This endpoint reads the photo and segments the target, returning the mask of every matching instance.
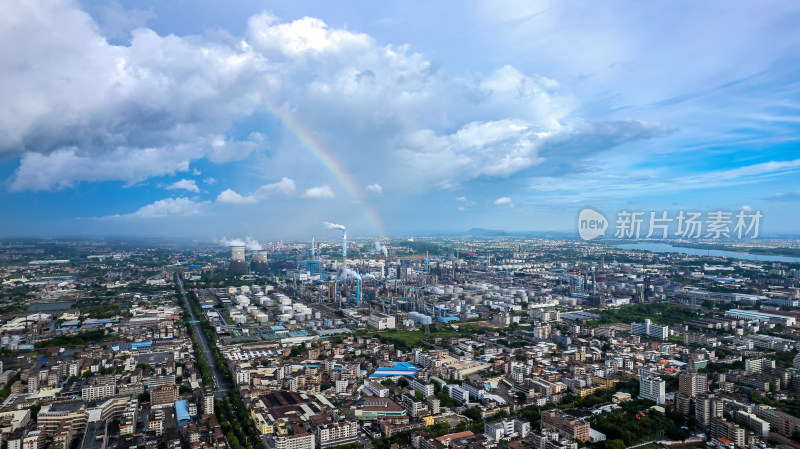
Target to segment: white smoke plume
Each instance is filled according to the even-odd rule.
[[[361,280],[362,279],[359,273],[349,268],[343,268],[342,272],[340,273],[339,278],[343,280],[350,278]]]
[[[246,246],[247,244],[244,240],[236,238],[232,239],[228,239],[224,236],[223,238],[218,241],[221,245],[230,247],[233,246]]]
[[[370,273],[366,273],[366,274],[362,276],[362,280],[372,279],[376,279],[375,275],[374,275]]]
[[[218,241],[221,245],[230,247],[233,246],[243,246],[249,251],[255,251],[264,250],[260,243],[256,240],[248,236],[245,240],[238,238],[228,239],[224,237]]]
[[[336,230],[346,231],[346,230],[345,226],[329,222],[323,222],[323,226],[327,229]]]
[[[246,240],[246,249],[250,251],[258,251],[263,250],[263,248],[260,243],[256,240],[249,237],[247,237]]]
[[[388,250],[386,246],[384,245],[379,241],[375,241],[375,251],[384,255],[384,257],[388,257]]]

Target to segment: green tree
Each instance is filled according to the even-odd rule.
[[[480,421],[482,416],[481,409],[477,406],[473,406],[465,411],[463,414],[466,417],[474,421]]]
[[[626,447],[625,443],[622,440],[616,439],[612,440],[611,440],[606,443],[606,449],[625,449]]]

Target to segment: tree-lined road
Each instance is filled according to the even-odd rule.
[[[214,394],[219,398],[227,396],[227,391],[229,387],[221,374],[216,367],[214,354],[205,335],[200,327],[199,320],[195,313],[193,308],[189,302],[180,274],[176,274],[176,279],[180,289],[183,300],[191,316],[192,325],[195,338],[202,350],[206,360],[210,367],[214,384],[213,389]]]

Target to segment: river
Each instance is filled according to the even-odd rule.
[[[616,247],[620,249],[644,251],[648,251],[656,253],[679,253],[691,255],[718,257],[723,257],[753,261],[770,262],[800,263],[800,258],[794,257],[771,255],[752,254],[740,252],[696,248],[676,246],[664,243],[637,243],[633,244],[621,244]]]

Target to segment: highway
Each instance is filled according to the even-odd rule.
[[[199,320],[189,302],[180,274],[177,274],[176,277],[184,302],[191,316],[193,330],[196,340],[201,347],[206,360],[210,367],[214,384],[213,389],[214,394],[219,398],[227,396],[227,391],[229,387],[224,380],[224,378],[216,367],[214,355],[205,335],[200,327]]]

